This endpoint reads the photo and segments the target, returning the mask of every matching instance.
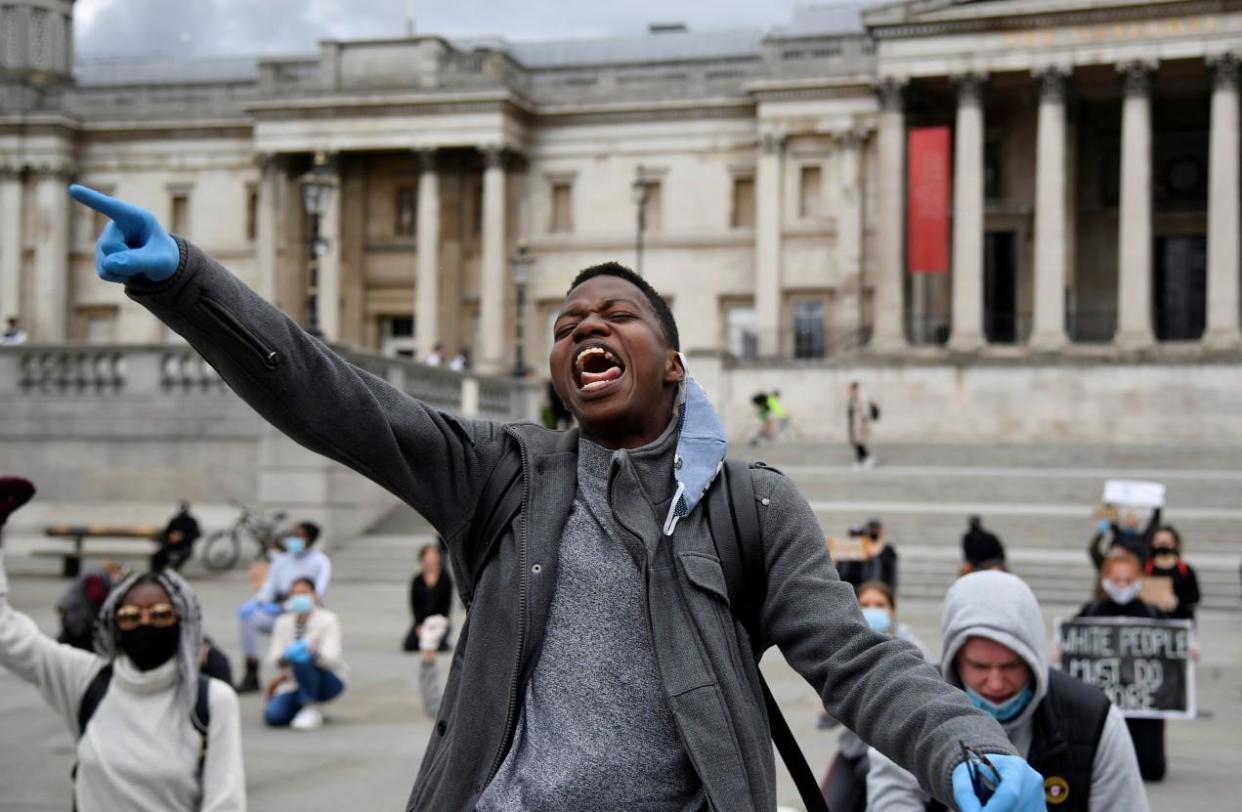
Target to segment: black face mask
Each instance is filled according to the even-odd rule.
[[[120,648],[141,671],[149,671],[165,663],[176,654],[180,641],[180,630],[179,623],[164,627],[157,627],[143,624],[133,629],[120,631],[118,640]]]

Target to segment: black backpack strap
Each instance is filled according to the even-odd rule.
[[[84,735],[86,727],[107,692],[113,672],[113,665],[109,662],[93,677],[84,693],[77,712],[78,732],[79,740]]]
[[[200,736],[201,740],[200,750],[197,763],[197,777],[201,786],[208,748],[209,733],[211,717],[209,698],[210,677],[200,673],[198,676],[196,701],[194,709],[191,715],[191,723]]]
[[[762,531],[749,463],[737,460],[725,460],[722,470],[722,487],[714,488],[709,496],[707,517],[725,578],[732,612],[746,631],[757,663],[767,646],[762,637],[760,615],[766,595],[766,566],[764,562]],[[829,812],[817,779],[809,766],[762,673],[756,667],[773,740],[798,790],[807,812]]]
[[[520,511],[523,498],[521,453],[515,441],[510,441],[484,485],[477,504],[479,510],[466,537],[458,547],[459,589],[464,605],[469,608],[478,579],[484,565],[490,557],[505,529]]]

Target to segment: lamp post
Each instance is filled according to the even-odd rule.
[[[644,177],[643,168],[640,164],[636,171],[636,177],[631,186],[632,198],[637,208],[636,235],[636,262],[635,272],[641,277],[643,273],[643,242],[645,227],[646,208],[649,202],[651,182]]]
[[[527,370],[524,357],[525,309],[525,293],[534,259],[525,243],[520,243],[510,257],[509,262],[514,285],[516,314],[515,327],[515,354],[512,374],[514,378],[526,378]]]
[[[319,325],[318,308],[319,259],[329,248],[320,236],[320,222],[330,205],[337,183],[335,176],[324,152],[317,152],[310,170],[300,178],[303,205],[307,220],[308,243],[307,332],[317,337],[322,335]]]

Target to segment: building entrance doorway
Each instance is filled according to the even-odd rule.
[[[1207,241],[1204,235],[1162,237],[1157,239],[1154,284],[1155,331],[1157,340],[1164,341],[1199,340],[1205,329]]]
[[[1017,306],[1017,271],[1016,240],[1014,231],[999,231],[985,233],[984,255],[984,331],[987,342],[997,344],[1010,344],[1018,341]]]

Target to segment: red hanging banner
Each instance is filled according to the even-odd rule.
[[[951,205],[950,152],[951,132],[948,126],[911,128],[908,134],[908,245],[909,269],[912,274],[943,274],[949,271],[949,222]]]

